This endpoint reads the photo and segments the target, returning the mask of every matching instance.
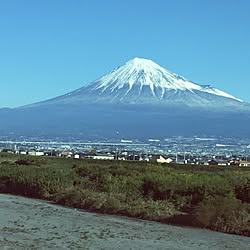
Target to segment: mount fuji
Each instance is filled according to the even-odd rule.
[[[32,105],[33,106],[38,106],[48,104],[116,104],[131,105],[140,104],[147,105],[176,106],[201,107],[205,108],[212,107],[217,109],[230,107],[234,106],[243,107],[243,102],[239,99],[218,89],[205,85],[204,86],[196,84],[182,77],[167,70],[150,60],[146,59],[135,58],[129,61],[125,64],[115,69],[106,75],[88,85],[62,96],[43,102]]]
[[[83,87],[61,96],[48,100],[12,109],[0,109],[1,122],[0,129],[1,134],[11,133],[18,134],[68,136],[81,136],[85,138],[116,138],[118,133],[121,137],[142,138],[155,136],[190,135],[206,135],[239,136],[249,135],[250,131],[248,124],[250,120],[250,105],[235,97],[223,91],[207,85],[199,85],[167,70],[150,60],[146,59],[135,58],[98,79]]]

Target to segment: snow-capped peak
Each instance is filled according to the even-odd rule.
[[[134,58],[123,65],[113,70],[113,71],[97,80],[92,85],[95,90],[99,90],[102,92],[106,91],[107,89],[112,92],[122,89],[127,89],[125,94],[127,95],[134,87],[139,87],[139,96],[142,88],[146,86],[150,87],[151,93],[154,96],[156,96],[155,90],[160,89],[161,93],[159,98],[162,99],[167,91],[188,91],[190,92],[199,91],[214,95],[228,98],[236,100],[241,101],[233,96],[220,90],[213,88],[208,85],[204,86],[196,84],[188,80],[183,77],[169,71],[152,61],[148,59]]]

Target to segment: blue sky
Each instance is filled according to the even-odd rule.
[[[250,82],[249,78],[250,68],[250,1],[246,0],[149,0],[66,0],[21,0],[0,0],[0,107],[14,107],[51,98],[79,88],[129,60],[135,57],[149,58],[169,70],[179,74],[199,84],[209,84],[236,96],[250,103]]]

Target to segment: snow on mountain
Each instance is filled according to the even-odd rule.
[[[49,100],[9,110],[0,110],[1,121],[0,126],[0,133],[18,134],[39,135],[58,136],[62,135],[68,137],[81,135],[86,138],[113,138],[117,138],[117,132],[127,138],[158,138],[163,136],[180,135],[194,136],[223,135],[229,136],[236,135],[249,135],[250,104],[244,102],[220,90],[207,86],[198,85],[176,74],[170,72],[150,60],[135,58],[95,81],[77,90]]]
[[[215,88],[208,86],[204,86],[196,84],[188,80],[183,77],[173,73],[167,70],[150,60],[138,58],[134,58],[122,66],[118,67],[108,74],[102,77],[98,80],[89,85],[92,86],[92,90],[98,90],[104,93],[107,89],[111,92],[128,87],[125,93],[126,96],[134,87],[139,87],[138,95],[139,97],[144,86],[149,86],[153,96],[157,96],[161,99],[163,99],[166,92],[170,90],[175,90],[188,91],[192,93],[195,91],[199,91],[223,97],[230,98],[234,100],[241,101],[233,96]],[[157,95],[155,91],[156,88],[161,90],[161,94]]]
[[[238,109],[242,109],[245,103],[233,96],[227,93],[207,85],[199,85],[192,82],[179,75],[172,73],[150,60],[138,58],[134,58],[123,65],[114,69],[114,70],[89,84],[69,93],[46,101],[27,106],[39,106],[49,104],[54,104],[63,105],[67,104],[78,105],[89,105],[98,104],[102,105],[106,104],[117,105],[159,105],[162,107],[174,107],[172,106],[217,109],[223,110]]]

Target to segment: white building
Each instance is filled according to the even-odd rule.
[[[167,159],[160,155],[156,160],[158,163],[171,163],[173,160],[171,158],[167,158]]]
[[[79,154],[75,154],[74,157],[75,159],[79,159],[80,157],[80,155]]]
[[[37,154],[34,155],[39,156],[44,156],[44,152],[39,152],[41,151],[35,153]]]
[[[114,156],[112,155],[94,155],[96,156],[91,156],[92,159],[101,160],[114,160]]]
[[[28,155],[37,156],[43,156],[44,154],[44,152],[30,151],[29,150]]]
[[[240,161],[239,166],[242,167],[250,167],[250,162],[248,161]]]

